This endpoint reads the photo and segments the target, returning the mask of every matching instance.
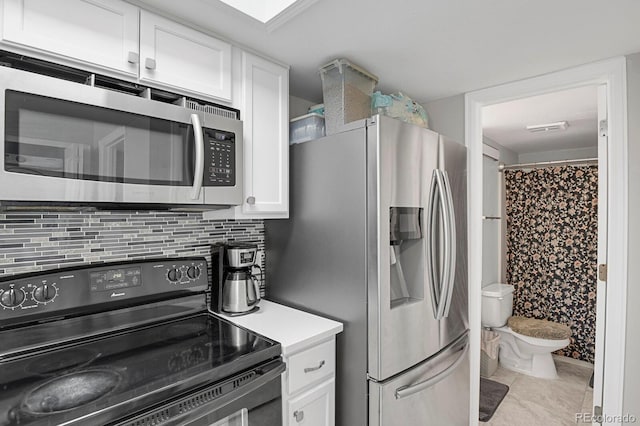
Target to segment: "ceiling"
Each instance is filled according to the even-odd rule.
[[[519,154],[527,153],[597,147],[597,86],[588,86],[487,106],[482,109],[483,135],[503,146]],[[533,133],[527,131],[525,126],[552,123],[561,121],[568,121],[568,129]]]
[[[313,102],[322,101],[321,83],[317,68],[334,59],[344,57],[366,69],[380,78],[379,89],[386,93],[402,91],[419,102],[425,102],[550,72],[606,58],[640,51],[640,0],[603,0],[454,0],[319,0],[287,22],[271,31],[262,23],[241,13],[218,0],[130,0],[176,16],[290,65],[290,93]]]

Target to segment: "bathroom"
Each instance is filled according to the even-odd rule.
[[[484,147],[483,176],[482,340],[480,406],[487,409],[485,425],[576,424],[592,413],[594,368],[597,374],[603,345],[596,343],[596,329],[601,326],[596,319],[598,259],[602,252],[604,214],[599,198],[605,199],[598,177],[598,158],[606,144],[606,133],[598,130],[604,113],[602,90],[592,85],[486,106],[482,110]]]

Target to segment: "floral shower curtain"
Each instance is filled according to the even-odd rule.
[[[597,166],[563,166],[529,170],[504,170],[506,195],[507,249],[507,282],[514,285],[514,315],[550,320],[568,325],[572,331],[571,344],[557,352],[566,356],[594,363],[596,304],[597,237]]]

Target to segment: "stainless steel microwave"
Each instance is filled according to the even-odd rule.
[[[0,203],[3,207],[15,205],[49,205],[132,208],[137,206],[196,209],[219,208],[242,204],[243,150],[242,121],[108,89],[7,67],[0,67],[0,132],[3,152],[0,170]]]

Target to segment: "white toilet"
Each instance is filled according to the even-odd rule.
[[[550,321],[511,316],[513,308],[513,293],[514,289],[512,285],[496,283],[482,288],[482,296],[481,321],[483,327],[487,327],[500,334],[500,342],[499,363],[505,368],[528,375],[548,379],[554,379],[558,377],[551,353],[569,345],[571,332],[568,326]],[[513,331],[512,327],[518,331]]]

